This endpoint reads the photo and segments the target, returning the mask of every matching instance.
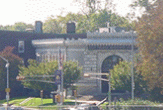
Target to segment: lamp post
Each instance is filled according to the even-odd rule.
[[[9,84],[9,64],[8,60],[1,56],[0,57],[0,58],[4,60],[6,62],[7,74],[7,82],[6,95],[7,104],[7,108],[8,110],[9,100],[9,91],[10,93]]]
[[[109,91],[108,89],[108,94],[109,106],[111,106],[111,79],[110,81],[111,77],[111,73],[109,73],[109,79],[108,83],[109,89],[108,87]]]
[[[134,91],[135,87],[134,78],[134,44],[133,31],[131,31],[131,37],[132,41],[131,48],[131,60],[132,64],[131,65],[131,89],[132,87],[131,92],[131,97],[133,101],[134,99]]]

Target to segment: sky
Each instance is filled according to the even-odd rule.
[[[8,25],[12,25],[17,22],[23,22],[29,24],[34,24],[35,22],[36,21],[41,20],[39,21],[45,22],[46,19],[52,15],[54,16],[61,15],[66,15],[66,13],[71,12],[76,13],[80,11],[81,11],[81,6],[75,2],[74,1],[76,0],[0,0],[0,25],[4,25],[2,26]],[[116,7],[117,13],[123,16],[125,16],[131,10],[127,7],[132,3],[132,0],[113,0],[116,5]]]

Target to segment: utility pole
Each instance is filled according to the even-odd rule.
[[[58,85],[58,88],[61,90],[59,91],[61,96],[61,100],[60,104],[63,105],[63,70],[62,72],[63,67],[61,55],[61,49],[59,47],[58,56],[58,69],[61,70],[61,84]]]

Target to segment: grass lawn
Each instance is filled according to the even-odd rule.
[[[21,105],[24,106],[56,106],[56,103],[53,103],[53,100],[48,98],[46,99],[36,98],[34,98],[32,99],[27,102]],[[69,99],[65,99],[64,101],[64,105],[75,105],[75,102],[70,101]]]
[[[20,97],[16,98],[12,98],[9,100],[9,104],[17,104],[21,102],[27,98],[28,97]],[[6,99],[2,100],[0,100],[0,104],[6,104],[6,102],[7,104]]]
[[[6,100],[0,100],[0,104],[2,104],[6,102]]]
[[[116,105],[114,104],[119,105],[152,105],[150,106],[154,105],[158,105],[162,103],[157,102],[153,102],[148,100],[143,100],[139,99],[131,100],[126,100],[126,101],[122,99],[121,101],[117,101],[115,104],[115,102],[111,102],[112,105]],[[106,102],[102,104],[102,106],[109,105],[109,104],[110,103]]]
[[[54,103],[53,104],[53,99],[48,98],[44,99],[38,98],[33,98],[24,103],[20,105],[21,102],[28,98],[29,97],[20,97],[18,98],[11,98],[9,102],[9,104],[12,104],[16,106],[27,106],[31,107],[46,106],[55,106],[58,104]],[[73,102],[69,99],[65,99],[64,101],[64,105],[75,105],[75,102]],[[7,103],[5,99],[4,100],[0,100],[0,104],[4,104]]]

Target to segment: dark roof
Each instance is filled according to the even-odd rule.
[[[80,38],[82,39],[87,37],[86,34],[87,33],[79,34],[74,33],[68,34],[58,34],[42,33],[33,33],[27,32],[11,31],[6,31],[0,30],[0,37],[1,41],[3,39],[7,39],[5,40],[10,39],[10,40],[13,39],[22,39],[27,40],[27,39],[31,40],[36,39],[42,39],[57,38],[63,38],[67,39],[65,38],[71,38],[69,39],[73,38],[76,39]]]
[[[33,48],[31,42],[32,40],[41,39],[49,39],[58,38],[62,38],[66,39],[67,38],[71,39],[72,38],[76,39],[80,38],[82,39],[87,37],[86,34],[87,33],[81,34],[72,33],[70,34],[57,34],[41,33],[33,33],[27,32],[11,31],[6,31],[0,30],[0,51],[2,51],[6,46],[10,46],[15,47],[14,52],[16,54],[18,54],[18,41],[21,40],[25,41],[25,43],[26,53],[27,51],[29,55],[28,56],[31,58],[33,58],[29,56],[33,53],[30,52],[35,50],[31,50],[35,48],[34,47]],[[27,53],[25,54],[27,55]],[[34,52],[33,54],[35,54]]]

